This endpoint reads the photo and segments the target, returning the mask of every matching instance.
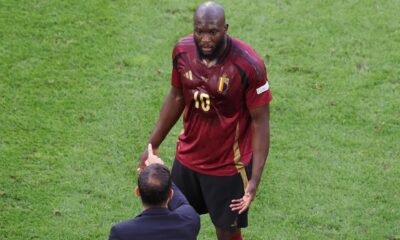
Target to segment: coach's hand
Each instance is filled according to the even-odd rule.
[[[160,164],[164,165],[164,164],[163,160],[153,153],[152,145],[150,144],[148,144],[148,148],[147,153],[148,151],[148,157],[145,162],[145,165],[148,166],[152,164]]]
[[[230,207],[232,211],[238,211],[239,215],[240,214],[247,210],[250,206],[250,205],[254,198],[256,193],[256,186],[253,181],[250,180],[247,185],[244,196],[243,197],[239,199],[235,199],[231,201]]]
[[[140,155],[140,161],[138,169],[137,167],[137,172],[139,173],[147,166],[146,163],[145,163],[149,156],[149,145],[144,152]],[[157,153],[157,149],[153,149],[151,148],[151,144],[149,144],[151,149],[152,149],[152,152],[150,152],[154,155],[155,155],[159,154]]]

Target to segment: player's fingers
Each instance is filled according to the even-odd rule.
[[[248,209],[251,203],[251,202],[249,199],[248,201],[244,201],[243,204],[243,206],[241,210],[239,210],[239,214],[243,213],[245,211]]]
[[[232,211],[237,211],[238,213],[239,214],[240,214],[245,211],[248,207],[247,207],[243,205],[239,205],[241,206],[236,206],[231,208]]]
[[[150,142],[148,145],[148,155],[149,157],[153,155],[154,155],[153,152],[152,144]]]
[[[232,212],[236,212],[241,209],[240,208],[240,207],[232,207],[231,210]]]
[[[242,207],[241,205],[230,205],[231,210],[234,211],[240,210]]]
[[[238,213],[240,214],[247,210],[248,209],[248,205],[247,204],[241,208],[241,211],[240,209]]]
[[[235,202],[231,202],[233,203],[229,205],[232,211],[235,211],[240,210],[247,205],[246,204],[244,201],[240,200],[240,201]]]

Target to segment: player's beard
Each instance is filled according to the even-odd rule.
[[[200,58],[205,59],[211,60],[215,59],[220,52],[223,47],[224,47],[225,41],[226,36],[223,36],[215,46],[214,50],[209,54],[205,54],[203,53],[199,44],[196,40],[197,39],[194,39]]]

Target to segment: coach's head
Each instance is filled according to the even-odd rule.
[[[145,208],[154,207],[167,207],[168,201],[172,198],[173,192],[171,188],[172,183],[171,179],[170,172],[164,165],[160,164],[151,164],[144,169],[140,174],[138,180],[138,186],[136,189],[136,194],[141,197],[142,203]]]

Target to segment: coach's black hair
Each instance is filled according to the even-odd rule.
[[[146,167],[140,174],[138,180],[138,186],[141,196],[142,202],[147,205],[156,206],[164,203],[167,201],[169,192],[171,188],[172,183],[171,179],[170,172],[164,165],[158,164],[153,164]]]

